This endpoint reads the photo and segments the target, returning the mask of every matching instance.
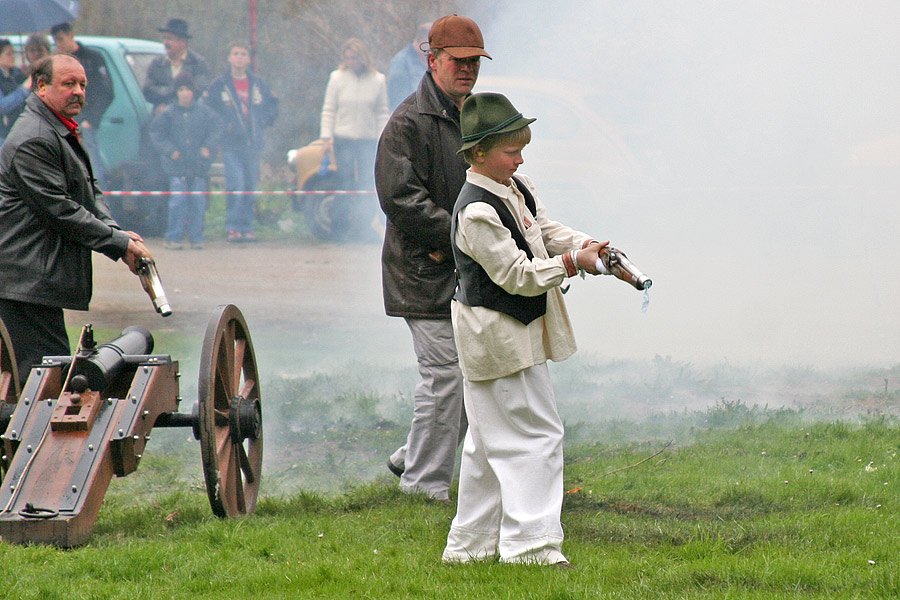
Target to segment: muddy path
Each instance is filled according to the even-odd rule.
[[[89,312],[67,311],[68,325],[93,324],[95,328],[119,329],[131,325],[145,325],[152,333],[177,331],[200,341],[208,321],[218,305],[229,303],[239,307],[247,320],[257,352],[269,359],[268,365],[280,371],[302,372],[318,361],[348,359],[360,352],[382,356],[409,351],[408,335],[402,321],[384,316],[380,277],[380,246],[372,244],[310,244],[275,243],[233,244],[218,242],[207,243],[202,250],[166,250],[158,238],[147,241],[155,257],[173,314],[165,319],[156,314],[137,280],[121,262],[113,262],[100,255],[94,254],[94,293]]]

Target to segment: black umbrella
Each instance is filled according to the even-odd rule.
[[[13,33],[38,32],[60,23],[76,20],[81,3],[77,0],[0,0],[0,32]]]

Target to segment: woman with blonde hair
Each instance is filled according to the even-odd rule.
[[[364,43],[360,39],[352,38],[343,43],[340,66],[330,74],[321,114],[321,138],[325,145],[326,152],[333,146],[340,182],[340,189],[374,190],[374,161],[378,138],[390,114],[388,106],[386,80],[385,76],[372,67],[368,51]],[[361,197],[354,196],[351,200],[358,204]]]

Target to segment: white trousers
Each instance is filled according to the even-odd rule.
[[[499,379],[477,382],[465,381],[465,404],[470,426],[464,442],[460,474],[458,509],[452,523],[443,557],[444,562],[465,562],[499,556],[501,562],[521,562],[552,564],[567,560],[561,552],[563,537],[560,517],[563,494],[563,425],[559,417],[546,362]]]
[[[454,475],[457,450],[466,430],[466,415],[463,408],[463,378],[459,367],[457,351],[450,319],[405,319],[411,331],[421,379],[415,388],[413,417],[406,444],[393,453],[390,460],[396,465],[405,465],[400,482],[400,489],[408,493],[422,492],[437,500],[449,500],[448,491]]]

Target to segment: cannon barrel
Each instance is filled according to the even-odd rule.
[[[76,357],[72,373],[73,387],[80,387],[86,384],[87,388],[98,391],[103,390],[114,381],[117,376],[127,364],[127,355],[146,355],[151,353],[154,345],[152,334],[145,328],[140,326],[132,326],[123,330],[120,336],[109,342],[91,349],[84,349]]]

